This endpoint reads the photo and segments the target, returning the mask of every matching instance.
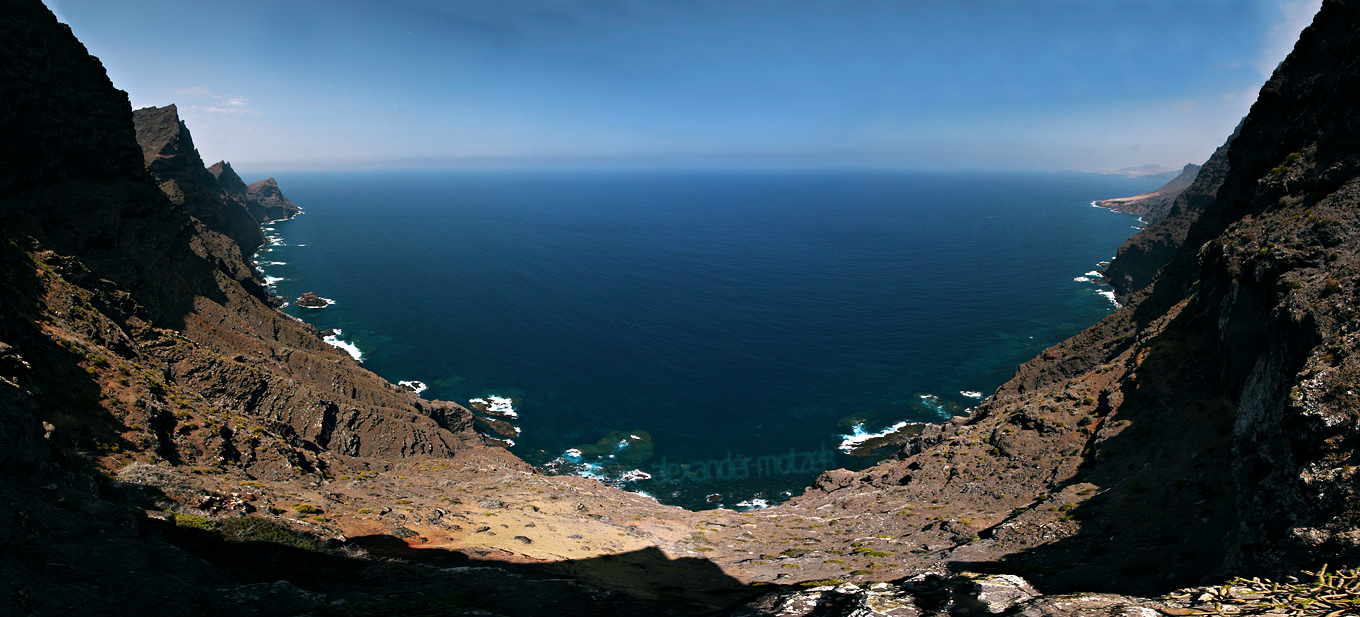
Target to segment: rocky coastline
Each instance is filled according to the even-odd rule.
[[[1351,614],[1360,552],[1360,498],[1356,486],[1360,312],[1360,151],[1356,139],[1360,3],[1328,0],[1236,132],[1172,201],[1165,216],[1129,240],[1106,272],[1124,306],[1088,330],[1039,354],[967,416],[902,432],[887,459],[865,471],[828,470],[801,496],[767,510],[690,512],[584,478],[544,475],[476,431],[489,417],[452,402],[429,400],[376,376],[310,326],[277,310],[247,257],[264,242],[261,223],[298,210],[270,179],[247,186],[225,162],[206,168],[174,106],[133,111],[97,61],[39,0],[3,0],[0,7],[0,126],[7,137],[0,172],[0,504],[0,611],[11,614],[212,615],[502,614],[695,615],[1223,615],[1275,606],[1276,614]]]

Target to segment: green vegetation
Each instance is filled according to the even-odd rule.
[[[306,515],[323,513],[323,510],[315,506],[304,503],[295,503],[292,508],[298,513]]]
[[[204,516],[189,514],[178,514],[174,516],[174,521],[177,527],[210,531],[215,530],[217,523],[212,519]]]

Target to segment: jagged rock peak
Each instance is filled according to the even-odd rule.
[[[283,195],[274,177],[269,178],[251,184],[246,187],[249,198],[259,208],[256,218],[262,222],[289,218],[301,212],[301,208],[296,205]],[[252,214],[257,212],[252,208]]]
[[[141,148],[145,165],[151,165],[158,157],[191,153],[196,154],[192,140],[187,128],[178,116],[177,108],[173,103],[163,107],[148,107],[139,109],[133,112],[137,143]]]

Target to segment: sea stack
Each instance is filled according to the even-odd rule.
[[[324,308],[331,303],[327,300],[320,297],[313,292],[303,292],[296,301],[296,305],[308,308]]]

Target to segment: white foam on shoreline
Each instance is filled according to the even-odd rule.
[[[978,391],[960,391],[960,395],[969,398],[980,399],[984,396],[982,392]]]
[[[1117,309],[1121,307],[1120,303],[1116,299],[1114,290],[1097,290],[1097,293],[1107,298],[1114,306]]]
[[[489,395],[483,398],[474,398],[469,400],[469,404],[476,403],[481,403],[485,405],[488,412],[502,415],[507,418],[518,418],[518,415],[513,406],[511,398],[500,397],[493,395]]]
[[[334,333],[323,338],[326,343],[344,350],[350,354],[356,361],[362,362],[362,352],[356,345],[350,342],[342,340],[339,338],[342,333],[340,329],[334,329]]]
[[[623,482],[634,482],[651,479],[652,475],[639,469],[634,469],[623,473],[620,477],[619,480]]]
[[[851,435],[841,435],[842,441],[838,446],[840,450],[848,453],[854,450],[859,445],[872,439],[885,437],[911,424],[905,421],[901,421],[877,433],[869,433],[864,427],[862,423],[853,425]]]
[[[1090,282],[1090,278],[1089,278],[1085,276],[1078,276],[1080,277],[1075,277],[1073,280],[1077,282]]]
[[[399,385],[409,387],[413,390],[417,396],[429,388],[424,382],[416,380],[404,380],[398,382]]]
[[[759,498],[752,498],[752,499],[740,502],[734,505],[735,507],[744,508],[748,510],[755,509],[764,509],[772,506],[772,504],[767,500]]]
[[[312,309],[323,309],[328,307],[331,305],[336,304],[335,300],[318,296],[319,299],[325,302],[325,306],[311,306],[297,305],[303,308]]]
[[[277,283],[287,279],[280,277],[276,277],[265,275],[264,278],[265,284],[272,287]]]

